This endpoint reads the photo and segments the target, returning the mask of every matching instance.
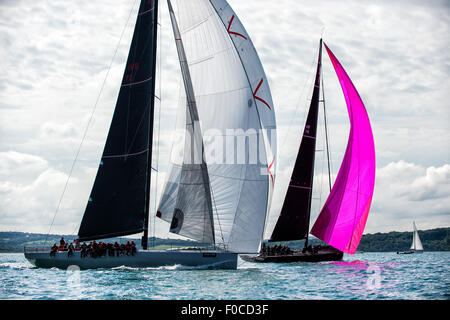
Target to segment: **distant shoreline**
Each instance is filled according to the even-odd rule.
[[[31,247],[38,247],[49,246],[54,243],[58,243],[62,236],[68,241],[72,241],[77,237],[74,235],[59,235],[53,234],[49,235],[36,233],[32,233],[9,231],[4,232],[0,232],[0,253],[23,253],[24,246]],[[382,233],[366,234],[362,236],[357,252],[391,252],[404,251],[410,248],[412,240],[412,232],[401,232],[393,231],[386,233]],[[431,251],[438,252],[450,251],[450,227],[425,230],[418,230],[425,252]],[[168,238],[166,239],[150,237],[149,240],[149,248],[159,246],[207,246],[207,245],[188,240],[174,239]],[[119,238],[104,239],[105,242],[121,241],[121,242],[133,240],[140,248],[141,238],[127,238],[123,237]],[[288,245],[292,248],[303,248],[303,241],[287,241],[282,243]],[[313,245],[323,243],[323,242],[316,238],[310,236],[309,243]]]

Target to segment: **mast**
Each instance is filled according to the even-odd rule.
[[[319,54],[317,72],[315,82],[315,86],[314,90],[318,90],[318,102],[320,102],[320,83],[322,80],[322,85],[323,83],[323,76],[320,80],[320,76],[322,72],[321,63],[322,65],[322,37],[320,40],[319,50]],[[311,188],[309,197],[308,210],[308,218],[306,222],[307,223],[306,230],[307,230],[305,242],[304,247],[308,247],[309,241],[309,233],[310,219],[310,215],[312,199],[312,190],[314,173],[314,169],[315,157],[313,157],[313,162],[312,169],[313,171],[311,177],[311,185],[310,183]],[[322,95],[322,100],[324,108],[325,125],[326,127],[325,106],[325,104],[324,95]],[[327,144],[327,152],[328,150],[328,142]],[[323,85],[322,87],[322,94],[323,92]],[[313,94],[313,101],[314,99],[314,92]],[[315,87],[319,85],[319,88]],[[317,124],[317,118],[316,120],[316,126]],[[315,149],[314,152],[315,154]]]
[[[146,193],[146,202],[144,218],[144,231],[141,241],[141,243],[143,250],[146,250],[148,246],[148,236],[150,209],[150,195],[151,181],[152,159],[153,135],[154,115],[155,87],[156,81],[154,80],[152,85],[152,89],[151,91],[152,95],[150,99],[149,126],[148,141],[148,145],[147,170]],[[153,49],[153,65],[152,69],[154,78],[155,80],[156,66],[157,46],[158,12],[158,0],[154,0],[153,12],[154,16],[153,23],[153,38],[154,42]]]
[[[322,58],[322,39],[320,39],[320,43],[318,61],[313,93],[298,154],[287,192],[280,215],[271,237],[269,241],[277,241],[300,240],[305,239],[305,248],[308,244],[308,240],[312,194],[316,145],[317,125],[318,119],[320,91],[321,62]]]

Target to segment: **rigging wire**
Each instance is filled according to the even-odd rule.
[[[101,86],[100,90],[93,108],[89,119],[84,131],[80,144],[78,148],[70,169],[69,174],[66,181],[56,209],[53,218],[46,236],[45,241],[47,241],[49,235],[57,214],[59,210],[64,196],[68,186],[69,181],[71,177],[76,163],[86,136],[91,123],[99,101],[105,85],[107,79],[113,63],[117,54],[120,44],[131,16],[137,0],[134,0],[133,4],[131,8],[127,19],[122,31],[118,42],[116,47],[112,58],[110,62],[104,79]]]
[[[297,114],[299,110],[299,108],[302,104],[303,96],[305,92],[306,87],[311,87],[310,85],[308,86],[308,82],[313,82],[314,80],[312,77],[315,65],[317,67],[316,60],[315,56],[316,57],[318,53],[318,49],[311,63],[310,64],[310,68],[307,74],[308,75],[305,79],[301,93],[296,104],[296,108],[294,114],[291,118],[285,138],[284,137],[283,142],[280,147],[280,151],[284,150],[287,140],[290,135],[289,133],[290,133],[294,120],[296,120]],[[309,104],[305,103],[304,112],[304,118],[306,118],[306,115],[305,117],[307,111],[308,105]]]
[[[331,142],[331,138],[329,134],[327,119],[326,114],[325,97],[325,93],[323,75],[323,67],[321,70],[322,94],[323,111],[324,117],[324,126],[326,142],[327,158],[328,164],[328,168],[329,188],[331,193],[332,183],[332,161],[330,156],[331,152],[331,147],[330,149]]]

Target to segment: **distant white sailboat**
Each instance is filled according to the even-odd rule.
[[[423,247],[419,236],[418,231],[416,227],[415,222],[413,222],[413,230],[414,228],[412,244],[410,250],[414,252],[415,253],[423,253]]]
[[[396,253],[400,254],[404,254],[419,253],[423,253],[423,246],[420,239],[417,228],[416,227],[415,222],[413,222],[413,238],[411,246],[409,251],[399,252]]]

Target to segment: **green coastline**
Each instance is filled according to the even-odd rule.
[[[59,235],[51,234],[49,235],[36,233],[14,232],[7,231],[5,232],[0,232],[0,253],[23,252],[24,246],[29,247],[39,247],[48,246],[54,243],[58,243],[62,236],[68,241],[72,241],[77,237],[73,235]],[[412,232],[401,232],[394,231],[385,233],[364,234],[358,247],[358,252],[392,252],[408,250],[410,248],[412,240]],[[450,227],[425,230],[419,230],[419,234],[425,251],[450,251]],[[173,239],[149,238],[149,244],[152,248],[159,249],[164,249],[177,247],[206,246],[193,241]],[[140,238],[114,238],[103,240],[109,242],[117,241],[124,242],[134,240],[139,247],[140,243]],[[288,245],[292,248],[301,248],[303,245],[303,241],[293,241],[289,242],[283,242],[284,245]],[[313,245],[324,243],[317,239],[311,236],[309,243]]]

